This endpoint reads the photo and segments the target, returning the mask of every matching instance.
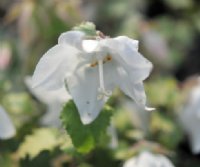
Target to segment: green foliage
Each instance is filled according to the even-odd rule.
[[[61,166],[94,167],[122,166],[122,162],[144,150],[149,150],[153,152],[168,155],[173,151],[172,158],[174,166],[189,167],[199,167],[199,158],[188,151],[189,135],[184,140],[182,132],[178,125],[177,113],[187,99],[189,88],[185,88],[182,79],[187,79],[188,75],[198,72],[198,56],[199,51],[200,9],[199,0],[154,0],[150,1],[112,0],[101,1],[97,0],[91,1],[71,0],[67,1],[59,0],[25,0],[14,3],[4,0],[0,2],[1,9],[5,15],[1,20],[0,37],[0,44],[8,43],[7,51],[0,52],[0,67],[9,55],[11,60],[6,69],[0,69],[0,104],[5,108],[17,130],[16,136],[6,141],[0,139],[0,167],[26,167]],[[112,111],[109,107],[105,107],[98,118],[89,125],[82,125],[77,109],[72,101],[64,107],[61,119],[68,133],[44,127],[39,122],[46,109],[42,102],[38,103],[29,94],[24,84],[24,77],[28,74],[32,74],[39,59],[49,48],[56,44],[60,33],[71,30],[76,25],[74,29],[85,33],[87,39],[93,39],[99,35],[97,29],[108,35],[113,36],[125,35],[140,41],[139,51],[153,63],[154,69],[145,85],[148,104],[157,110],[153,112],[142,112],[132,107],[129,112],[122,104],[124,96],[120,93],[110,99],[109,105],[116,108],[113,121],[118,137],[118,145],[113,149],[108,148],[106,129],[109,123]],[[150,49],[144,44],[148,42],[149,36],[151,40]],[[86,21],[79,25],[83,20],[92,20],[95,24]],[[89,155],[81,154],[93,150]],[[162,39],[167,46],[162,47]],[[153,11],[160,5],[159,11]]]
[[[1,154],[0,157],[0,166],[3,167],[16,167],[14,166],[13,166],[13,162],[11,156],[7,153],[3,154]]]
[[[18,114],[24,114],[28,115],[29,114],[33,114],[35,110],[34,105],[34,104],[31,100],[30,96],[25,92],[19,92],[21,93],[15,92],[17,93],[14,92],[10,93],[9,93],[5,96],[4,97],[2,101],[2,103],[5,107],[6,109],[12,113],[17,115]]]
[[[10,114],[14,123],[17,128],[28,128],[23,126],[25,125],[23,124],[32,122],[39,114],[37,111],[37,107],[33,100],[32,101],[30,96],[25,92],[14,92],[10,93],[7,93],[3,98],[1,102],[1,103]]]
[[[61,114],[61,119],[63,124],[66,129],[72,140],[72,142],[79,152],[84,153],[86,153],[93,149],[96,146],[107,136],[106,133],[107,128],[110,122],[110,119],[112,115],[113,110],[110,107],[106,106],[102,111],[98,117],[92,123],[88,125],[83,125],[83,123],[81,122],[79,114],[77,109],[73,101],[69,101],[65,106]]]
[[[175,0],[177,1],[171,0],[165,0],[166,3],[171,7],[175,9],[180,9],[191,8],[193,4],[193,1],[189,0]]]
[[[163,113],[157,112],[153,112],[151,116],[152,116],[151,122],[150,125],[151,130],[151,134],[158,142],[162,144],[168,148],[173,149],[175,149],[183,137],[182,132],[178,125],[173,121],[175,120],[170,119],[170,117]]]
[[[164,77],[166,78],[160,77],[157,78],[153,80],[155,81],[145,84],[146,88],[146,91],[151,104],[155,107],[167,107],[170,109],[174,108],[180,103],[181,99],[179,90],[177,86],[177,81],[174,79],[170,77]]]
[[[144,150],[149,150],[147,151],[153,152],[158,154],[162,154],[169,155],[170,153],[170,151],[165,148],[161,145],[155,142],[151,142],[146,140],[139,140],[139,141],[135,143],[135,144],[130,147],[129,145],[121,144],[115,152],[115,154],[114,152],[116,158],[122,160],[126,160],[128,156],[128,158],[130,158],[136,155]]]
[[[36,157],[39,153],[45,150],[51,151],[60,144],[58,139],[57,136],[56,132],[54,129],[46,128],[39,128],[41,129],[37,129],[33,132],[34,133],[25,137],[25,141],[22,143],[17,151],[17,155],[21,158],[25,158],[27,155],[32,159]]]

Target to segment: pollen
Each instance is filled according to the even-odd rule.
[[[107,62],[111,61],[112,59],[111,55],[107,55],[103,60],[103,64],[105,64]],[[98,64],[98,62],[96,61],[92,63],[91,62],[90,67],[96,67]]]
[[[98,65],[98,64],[99,63],[95,62],[91,64],[90,63],[90,67],[94,67]]]
[[[112,59],[112,58],[109,54],[106,58],[107,61],[111,61]]]
[[[112,57],[109,55],[108,55],[104,58],[103,63],[104,64],[107,62],[112,60]]]

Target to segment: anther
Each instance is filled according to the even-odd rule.
[[[95,62],[91,64],[90,63],[90,67],[94,67],[98,65],[98,64],[99,63]]]
[[[112,58],[109,54],[107,57],[107,61],[113,60],[112,59]]]
[[[112,57],[109,55],[103,59],[103,64],[105,64],[107,62],[112,60]],[[92,67],[96,67],[98,64],[98,62],[96,61],[92,63],[88,66]]]

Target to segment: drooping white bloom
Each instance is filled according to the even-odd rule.
[[[0,139],[8,139],[14,136],[16,132],[15,128],[10,118],[6,112],[3,107],[0,106]]]
[[[43,89],[39,88],[37,88],[33,89],[31,86],[32,80],[30,76],[27,76],[25,79],[25,83],[28,88],[30,91],[36,98],[47,106],[47,110],[46,112],[41,119],[41,123],[44,125],[46,125],[56,127],[60,127],[61,125],[60,118],[59,120],[60,113],[64,104],[70,99],[71,99],[70,95],[66,92],[64,86],[60,89],[53,91],[47,91]]]
[[[134,157],[128,160],[124,163],[123,167],[174,167],[174,166],[165,156],[161,155],[156,155],[149,152],[143,152],[139,154],[139,156],[135,157]]]
[[[112,94],[112,90],[117,86],[126,94],[136,101],[140,106],[145,107],[146,103],[146,97],[143,85],[143,80],[147,78],[152,68],[152,64],[138,52],[138,41],[129,38],[125,36],[121,36],[114,38],[107,38],[109,37],[102,38],[99,36],[94,39],[88,39],[84,33],[80,31],[71,31],[61,34],[58,40],[58,44],[51,48],[48,52],[43,55],[38,64],[33,75],[33,87],[42,87],[48,90],[56,90],[61,88],[65,83],[78,109],[81,119],[84,124],[89,124],[97,117],[108,97]]]
[[[200,131],[199,126],[200,128],[200,78],[198,78],[198,85],[195,86],[191,91],[188,98],[187,104],[183,106],[179,115],[179,119],[182,126],[185,131],[188,135],[190,141],[191,149],[194,154],[196,154],[200,153]]]

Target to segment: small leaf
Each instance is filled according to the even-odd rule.
[[[91,22],[85,22],[81,24],[80,25],[73,28],[75,30],[79,31],[83,31],[86,35],[91,36],[96,36],[97,35],[96,32],[96,26]]]
[[[51,151],[56,147],[60,145],[59,140],[57,140],[57,132],[55,129],[45,128],[39,128],[41,129],[37,129],[32,133],[34,134],[28,135],[25,139],[25,140],[20,146],[17,152],[17,156],[18,154],[20,158],[25,158],[27,154],[28,155],[29,155],[31,159],[35,158],[39,153],[45,150]]]
[[[102,111],[98,117],[91,124],[87,125],[82,124],[78,111],[73,101],[71,99],[65,106],[61,114],[61,119],[63,124],[71,138],[73,144],[79,152],[84,153],[86,153],[93,149],[95,146],[99,144],[101,139],[107,135],[106,133],[107,127],[110,123],[110,119],[113,111],[110,107],[106,106]]]

